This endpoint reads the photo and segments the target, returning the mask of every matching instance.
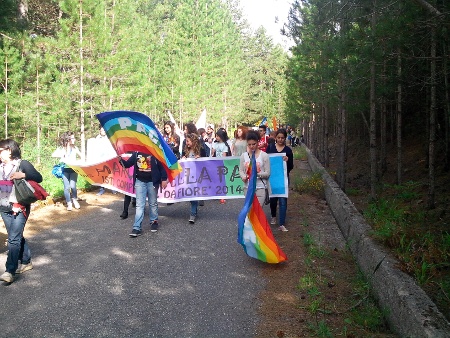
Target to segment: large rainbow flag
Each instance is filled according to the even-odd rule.
[[[118,155],[135,151],[150,154],[156,157],[163,165],[167,173],[170,183],[181,172],[181,168],[176,157],[170,148],[166,143],[151,119],[147,116],[141,113],[132,111],[113,111],[109,112],[104,112],[96,115]]]
[[[245,199],[244,206],[238,217],[238,242],[243,246],[244,250],[249,256],[267,263],[279,263],[287,260],[287,257],[277,244],[274,238],[266,217],[264,212],[255,194],[257,175],[255,154],[253,153],[249,168],[251,173],[247,193]]]

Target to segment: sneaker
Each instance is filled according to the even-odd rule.
[[[70,203],[69,201],[67,204],[67,211],[72,211],[73,210],[72,205],[71,201]]]
[[[104,194],[105,190],[103,187],[101,187],[97,194],[97,196],[100,196]]]
[[[226,203],[225,199],[221,199],[220,202],[221,204],[225,204]]]
[[[276,217],[272,217],[270,223],[272,225],[276,225],[277,223]]]
[[[23,273],[32,269],[33,269],[32,263],[31,262],[27,264],[23,264],[19,265],[18,270],[17,268],[16,273]]]
[[[12,283],[14,281],[14,277],[11,273],[7,272],[5,272],[0,276],[0,280],[1,280],[7,283]]]
[[[78,202],[77,198],[74,198],[72,199],[73,205],[76,209],[80,209],[80,206]]]
[[[121,219],[125,219],[128,218],[128,212],[125,211],[124,210],[120,216]]]
[[[189,219],[189,223],[193,223],[191,224],[195,223],[196,216],[192,215],[191,215]]]
[[[204,200],[200,200],[199,202],[199,206],[204,206],[205,204]]]
[[[133,238],[140,236],[142,234],[141,230],[133,229],[131,233],[128,235]]]
[[[159,225],[157,220],[156,220],[152,222],[151,225],[151,232],[157,232],[158,228]]]
[[[286,226],[282,225],[277,229],[280,231],[284,232],[288,232],[288,229],[284,227]]]

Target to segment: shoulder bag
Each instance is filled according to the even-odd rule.
[[[270,200],[268,188],[266,184],[265,183],[262,178],[260,178],[264,186],[265,190],[265,194],[264,205],[268,205],[270,202]]]

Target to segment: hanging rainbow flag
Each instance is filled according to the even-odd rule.
[[[264,212],[255,194],[257,177],[256,172],[256,165],[255,154],[253,153],[250,165],[251,174],[245,199],[244,206],[238,217],[238,242],[243,246],[244,250],[249,256],[267,263],[279,263],[287,260],[287,257],[277,244],[274,238],[266,217]]]
[[[158,159],[163,165],[167,173],[170,183],[181,171],[181,167],[176,157],[164,140],[162,136],[150,118],[142,113],[131,111],[113,111],[109,112],[104,112],[96,115],[105,131],[117,154],[122,154],[135,151],[150,154]]]

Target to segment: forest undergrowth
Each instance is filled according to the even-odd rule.
[[[346,193],[352,202],[373,228],[373,238],[380,242],[394,254],[400,262],[400,269],[413,277],[433,301],[448,320],[450,320],[450,214],[448,210],[450,199],[448,192],[450,185],[450,172],[444,170],[442,163],[436,163],[436,208],[427,211],[428,175],[427,163],[423,147],[417,147],[417,140],[405,141],[403,145],[403,182],[400,186],[396,184],[396,150],[392,144],[388,151],[386,172],[383,174],[377,191],[378,195],[375,201],[370,201],[370,178],[369,147],[359,142],[350,143],[348,149]],[[328,171],[332,175],[336,173],[338,157],[331,153]]]

